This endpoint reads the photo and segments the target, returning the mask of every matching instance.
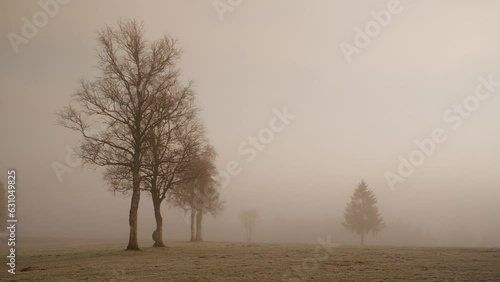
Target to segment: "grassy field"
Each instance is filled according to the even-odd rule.
[[[0,277],[0,281],[381,281],[385,280],[408,281],[500,281],[500,249],[449,248],[385,247],[366,247],[295,244],[253,244],[209,242],[203,243],[169,243],[166,248],[152,248],[150,242],[142,244],[142,252],[124,251],[124,244],[68,240],[49,241],[43,240],[28,240],[19,247],[17,261],[17,275],[8,274],[5,263]]]

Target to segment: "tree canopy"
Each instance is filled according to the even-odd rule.
[[[176,117],[181,98],[188,96],[190,92],[179,86],[179,72],[176,65],[180,57],[181,50],[177,48],[175,40],[166,35],[155,41],[151,42],[145,39],[143,25],[134,20],[119,21],[116,28],[107,26],[98,33],[98,62],[97,67],[101,72],[100,76],[91,81],[82,80],[70,104],[60,112],[58,121],[60,125],[80,133],[84,138],[76,151],[85,164],[98,167],[103,166],[116,175],[114,181],[122,185],[126,191],[131,191],[131,204],[129,216],[130,232],[128,250],[139,250],[137,235],[137,216],[140,198],[142,171],[144,164],[146,151],[151,144],[150,139],[154,130],[167,121]]]

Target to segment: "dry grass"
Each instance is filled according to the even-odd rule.
[[[0,281],[375,281],[390,280],[409,281],[500,281],[500,249],[387,247],[346,247],[334,248],[331,255],[323,251],[318,254],[320,259],[315,261],[315,248],[320,245],[294,244],[261,244],[247,245],[239,243],[169,243],[167,248],[152,248],[150,242],[142,244],[143,248],[141,252],[124,251],[124,245],[115,243],[92,243],[74,240],[44,241],[25,241],[19,248],[17,275],[8,274],[6,266],[0,275]]]

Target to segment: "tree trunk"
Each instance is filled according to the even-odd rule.
[[[161,211],[161,201],[157,200],[154,200],[153,203],[154,207],[154,211],[156,222],[157,239],[153,246],[154,247],[165,247],[164,243],[163,242],[162,233],[163,225]]]
[[[192,242],[196,240],[195,224],[195,220],[196,212],[194,208],[191,208],[191,239],[190,241]]]
[[[246,224],[246,231],[247,243],[250,244],[251,242],[251,226],[248,221]]]
[[[202,212],[198,210],[196,216],[196,241],[203,241],[202,236],[202,220],[203,214]]]
[[[140,159],[138,153],[134,158],[134,166],[132,170],[133,176],[133,190],[131,200],[131,205],[129,215],[129,224],[130,228],[129,241],[127,248],[127,250],[134,250],[139,251],[140,249],[138,243],[137,230],[138,220],[137,218],[138,214],[138,210],[140,198],[140,177],[139,173],[140,165]]]
[[[364,233],[361,233],[361,246],[365,245],[364,244]]]

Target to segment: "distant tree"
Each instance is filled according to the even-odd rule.
[[[378,212],[377,200],[373,192],[369,190],[367,184],[363,181],[358,186],[351,197],[350,202],[348,203],[344,213],[344,222],[341,223],[346,229],[353,233],[360,234],[361,236],[361,245],[364,245],[364,234],[370,232],[374,235],[386,227],[383,219]]]
[[[1,180],[0,181],[0,230],[5,231],[7,226],[7,191]]]
[[[259,222],[260,221],[260,217],[257,211],[255,210],[245,210],[240,213],[240,219],[245,229],[246,233],[246,235],[247,243],[251,243],[252,239],[253,227],[254,229],[255,224]]]
[[[200,148],[204,142],[204,133],[203,128],[198,122],[195,115],[195,111],[190,104],[184,105],[184,114],[179,114],[179,117],[165,124],[154,133],[151,138],[151,150],[149,151],[147,164],[145,167],[145,187],[152,199],[156,223],[157,240],[155,242],[154,247],[163,247],[162,226],[163,226],[161,212],[160,208],[162,203],[167,197],[167,192],[177,186],[187,181],[185,177],[185,173],[193,159],[196,159],[200,153]]]
[[[189,169],[185,171],[183,179],[185,180],[175,187],[169,195],[169,202],[174,206],[182,208],[186,213],[190,213],[191,241],[203,241],[202,236],[202,225],[203,215],[208,213],[215,217],[224,210],[224,202],[220,200],[218,173],[215,164],[216,153],[212,146],[206,145],[199,156],[190,162]]]
[[[219,184],[210,180],[205,185],[201,184],[200,188],[196,190],[198,195],[194,199],[194,207],[196,211],[196,234],[195,241],[203,241],[202,234],[202,222],[204,214],[209,214],[216,218],[224,209],[224,202],[220,198],[220,194],[218,190]]]
[[[175,41],[167,36],[152,42],[145,40],[143,25],[133,20],[119,21],[116,28],[107,27],[98,33],[98,68],[102,73],[92,81],[81,81],[71,104],[60,112],[58,121],[60,125],[80,133],[83,137],[83,142],[76,151],[85,164],[98,167],[103,166],[123,176],[124,187],[131,193],[131,202],[129,216],[129,224],[130,228],[128,250],[140,250],[137,238],[137,219],[141,190],[141,183],[144,154],[153,129],[170,117],[177,103],[170,94],[180,75],[176,67],[181,51],[176,46]],[[96,127],[101,129],[96,131]]]

